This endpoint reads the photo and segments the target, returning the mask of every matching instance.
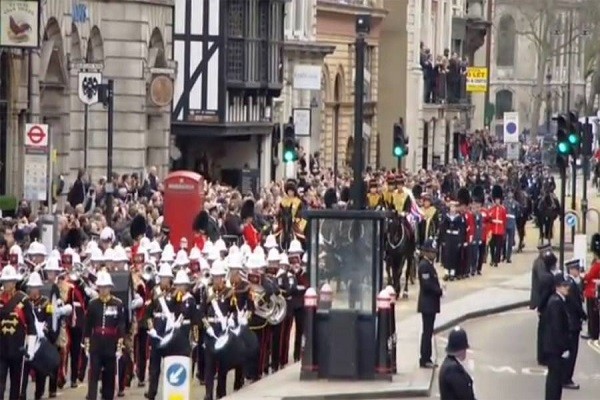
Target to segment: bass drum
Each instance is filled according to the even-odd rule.
[[[240,338],[244,345],[245,354],[246,358],[249,358],[256,354],[259,350],[259,344],[257,336],[254,331],[253,331],[247,326],[242,326],[240,329],[239,340]]]
[[[219,364],[224,371],[228,371],[242,365],[246,359],[244,342],[237,336],[229,331],[228,336],[228,341],[224,348],[217,350],[214,347],[214,340],[211,349],[217,358]]]
[[[46,338],[40,340],[40,346],[34,355],[33,359],[31,360],[30,364],[36,371],[45,375],[53,375],[56,371],[59,366],[60,360],[60,355],[56,346],[52,345]]]

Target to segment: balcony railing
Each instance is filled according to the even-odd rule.
[[[442,73],[424,70],[424,102],[428,104],[464,104],[468,103],[468,98],[466,90],[466,75],[461,73],[454,73],[450,72]]]

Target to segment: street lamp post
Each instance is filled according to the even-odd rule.
[[[549,71],[546,75],[547,86],[546,99],[546,129],[548,136],[551,132],[551,116],[552,112],[551,108],[552,92],[551,83],[552,79],[552,75]]]

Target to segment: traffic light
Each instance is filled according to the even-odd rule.
[[[298,160],[297,145],[296,147],[295,129],[294,124],[290,122],[284,125],[283,144],[283,161],[286,163],[296,161]]]
[[[402,125],[398,123],[394,124],[393,139],[393,155],[398,158],[402,158],[408,154],[408,139],[404,135],[404,130]]]
[[[557,125],[557,139],[556,143],[557,149],[557,164],[561,169],[565,168],[568,164],[568,159],[570,154],[572,154],[572,149],[571,144],[569,140],[569,116],[560,114],[556,119]]]
[[[569,112],[568,129],[568,140],[571,147],[572,153],[574,157],[578,157],[582,140],[581,133],[581,128],[579,122],[577,113],[573,112]]]
[[[593,155],[593,142],[594,138],[593,134],[592,125],[591,123],[587,123],[582,125],[582,137],[581,152],[584,157],[589,157]]]

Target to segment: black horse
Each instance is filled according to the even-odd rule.
[[[537,220],[540,233],[539,240],[541,243],[544,239],[550,242],[553,238],[553,227],[554,221],[558,218],[560,211],[560,205],[558,200],[552,192],[543,192],[537,206]]]
[[[413,229],[408,221],[404,216],[394,213],[392,217],[388,219],[385,240],[385,250],[386,272],[388,279],[388,284],[392,285],[398,298],[401,288],[401,276],[406,263],[404,289],[402,293],[403,298],[408,298],[408,283],[414,284],[415,278],[415,259],[416,241]]]

